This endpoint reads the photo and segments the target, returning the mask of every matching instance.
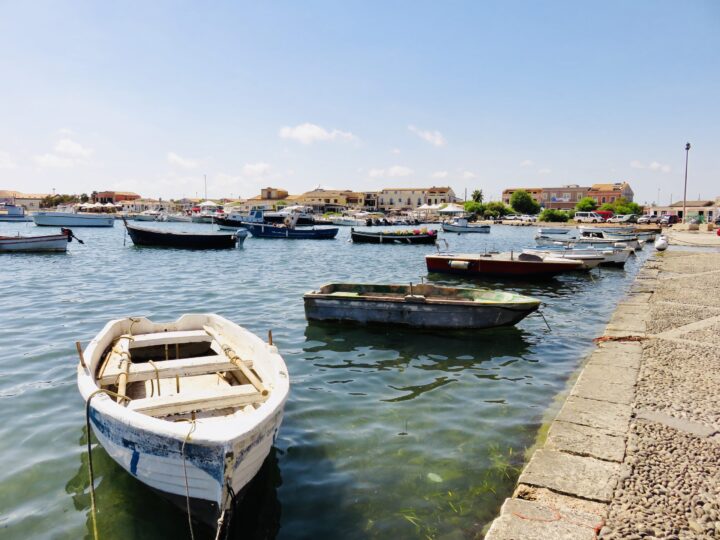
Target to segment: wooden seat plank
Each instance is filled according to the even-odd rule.
[[[182,377],[238,370],[238,366],[232,362],[224,354],[158,361],[154,362],[154,366],[148,362],[138,363],[131,363],[128,376],[128,383],[144,381],[157,378],[165,378]],[[100,385],[107,385],[116,384],[120,373],[120,366],[108,366],[103,376],[97,380]],[[243,364],[248,367],[252,367],[252,360],[243,360]]]
[[[134,411],[155,417],[161,417],[173,414],[184,414],[192,412],[203,411],[232,407],[237,407],[263,401],[266,399],[250,384],[227,387],[218,387],[212,390],[196,391],[191,393],[141,399],[130,401],[127,408]]]
[[[212,338],[203,330],[191,330],[189,331],[171,331],[137,335],[133,336],[130,344],[130,348],[146,347],[169,344],[171,345],[175,344],[194,343],[206,341],[209,342]]]

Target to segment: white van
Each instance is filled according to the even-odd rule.
[[[596,223],[601,223],[605,221],[602,216],[594,212],[576,212],[574,216],[574,220],[579,223],[583,222]]]

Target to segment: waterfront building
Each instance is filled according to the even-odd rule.
[[[380,210],[407,210],[417,208],[425,204],[432,205],[440,205],[455,202],[457,199],[453,190],[449,187],[433,187],[429,188],[386,188],[380,191],[377,196],[377,205]]]
[[[537,203],[542,204],[542,198],[543,188],[528,188],[521,187],[517,188],[510,188],[503,190],[502,195],[502,202],[509,206],[512,195],[517,191],[526,191]]]
[[[540,203],[544,208],[562,210],[573,210],[578,202],[583,198],[587,196],[590,188],[574,184],[558,187],[552,187],[542,188],[541,199]]]
[[[0,190],[0,202],[12,204],[23,207],[27,211],[36,211],[40,210],[41,201],[45,198],[52,195],[50,194],[32,194],[24,193],[12,190]]]
[[[592,197],[596,201],[598,205],[615,202],[619,198],[625,198],[628,202],[632,202],[634,197],[634,193],[627,182],[618,182],[614,183],[605,183],[593,184],[589,190],[587,196]]]
[[[287,204],[298,204],[292,200],[298,196],[290,196],[286,190],[271,187],[261,188],[260,194],[254,197],[249,198],[236,206],[242,211],[248,211],[254,209],[275,210],[280,206],[284,206]]]
[[[94,192],[92,195],[93,202],[118,204],[124,201],[131,201],[141,199],[139,194],[133,192],[115,191],[102,191],[100,192]]]
[[[364,193],[356,192],[349,190],[327,190],[320,188],[295,196],[290,197],[289,200],[294,204],[312,207],[316,213],[333,212],[341,211],[351,208],[362,208],[364,204]]]
[[[698,218],[706,222],[714,221],[720,214],[720,196],[712,200],[689,200],[685,201],[685,205],[688,219]],[[649,208],[648,214],[657,216],[670,215],[676,215],[679,219],[683,219],[683,208],[684,202],[681,200],[667,206],[655,205]]]

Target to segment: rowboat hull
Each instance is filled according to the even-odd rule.
[[[491,229],[489,225],[467,226],[460,226],[448,223],[443,223],[442,227],[444,232],[465,233],[490,233],[490,229]]]
[[[474,276],[485,276],[507,278],[551,277],[566,272],[586,269],[582,262],[573,260],[554,259],[550,261],[522,261],[517,258],[513,260],[493,256],[438,254],[426,256],[426,264],[429,272],[433,272]]]
[[[0,237],[0,253],[7,252],[66,252],[69,241],[69,237],[65,234],[58,235],[52,235],[29,237]]]
[[[227,234],[217,233],[207,234],[181,233],[170,231],[164,231],[133,226],[126,224],[127,231],[136,246],[174,248],[185,249],[234,249],[237,243],[243,244],[246,234]]]
[[[260,238],[291,239],[332,239],[336,237],[339,231],[339,228],[322,228],[302,229],[282,227],[268,224],[247,224],[246,226],[249,232],[254,236]]]
[[[221,513],[256,475],[270,451],[280,427],[289,389],[287,367],[274,346],[221,317],[209,314],[192,314],[170,323],[155,323],[145,318],[128,318],[111,321],[88,345],[77,368],[78,386],[81,395],[88,404],[88,418],[91,429],[106,452],[132,476],[186,509],[186,501],[190,500],[192,517],[213,525]],[[158,387],[155,396],[143,389],[150,381],[138,377],[146,363],[142,356],[144,346],[174,350],[178,347],[196,346],[201,341],[221,339],[235,350],[243,362],[247,361],[269,391],[267,397],[249,407],[228,402],[224,405],[206,406],[214,391],[206,398],[195,397],[194,405],[181,409],[172,409],[173,391],[177,383],[175,398],[185,395],[191,400],[198,390],[197,371],[178,376],[158,373],[168,361],[157,360],[153,366]],[[116,350],[123,338],[129,347],[123,358],[133,358],[127,390],[116,389],[119,393],[130,396],[129,402],[117,401],[104,393],[98,393],[98,388],[117,388]],[[220,388],[221,379],[228,377],[226,364],[229,357],[225,356],[200,376],[211,379],[203,388]],[[165,402],[165,411],[150,412],[149,403]],[[187,358],[176,362],[217,361],[212,357]],[[162,376],[165,382],[162,398],[159,390]],[[226,390],[243,387],[230,387],[224,382]],[[180,393],[181,386],[189,394]]]
[[[378,232],[378,233],[373,232],[357,231],[351,228],[351,238],[354,243],[366,243],[387,244],[391,245],[395,244],[406,245],[432,245],[436,243],[437,239],[437,234],[416,234],[408,235]]]
[[[450,329],[481,329],[515,324],[537,309],[540,302],[532,298],[499,291],[491,291],[421,285],[411,287],[396,285],[379,286],[344,284],[331,284],[304,295],[305,312],[308,320],[350,322],[365,324],[388,324],[421,328]],[[474,300],[472,294],[489,296],[488,301]],[[346,289],[359,292],[342,292],[335,289]]]
[[[33,215],[33,220],[37,226],[70,227],[114,227],[115,219],[113,215],[103,214],[79,213],[53,212],[38,212]]]
[[[634,251],[630,248],[591,248],[579,248],[575,249],[562,246],[554,246],[545,248],[529,249],[524,251],[534,253],[548,254],[555,257],[559,256],[573,259],[573,255],[598,255],[604,259],[600,262],[600,266],[624,267],[627,260]]]

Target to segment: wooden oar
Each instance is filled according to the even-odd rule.
[[[229,345],[222,340],[216,330],[208,326],[203,326],[203,328],[221,347],[229,359],[243,374],[248,380],[258,391],[263,396],[269,395],[269,392],[260,380],[250,369],[246,367],[242,360]]]

